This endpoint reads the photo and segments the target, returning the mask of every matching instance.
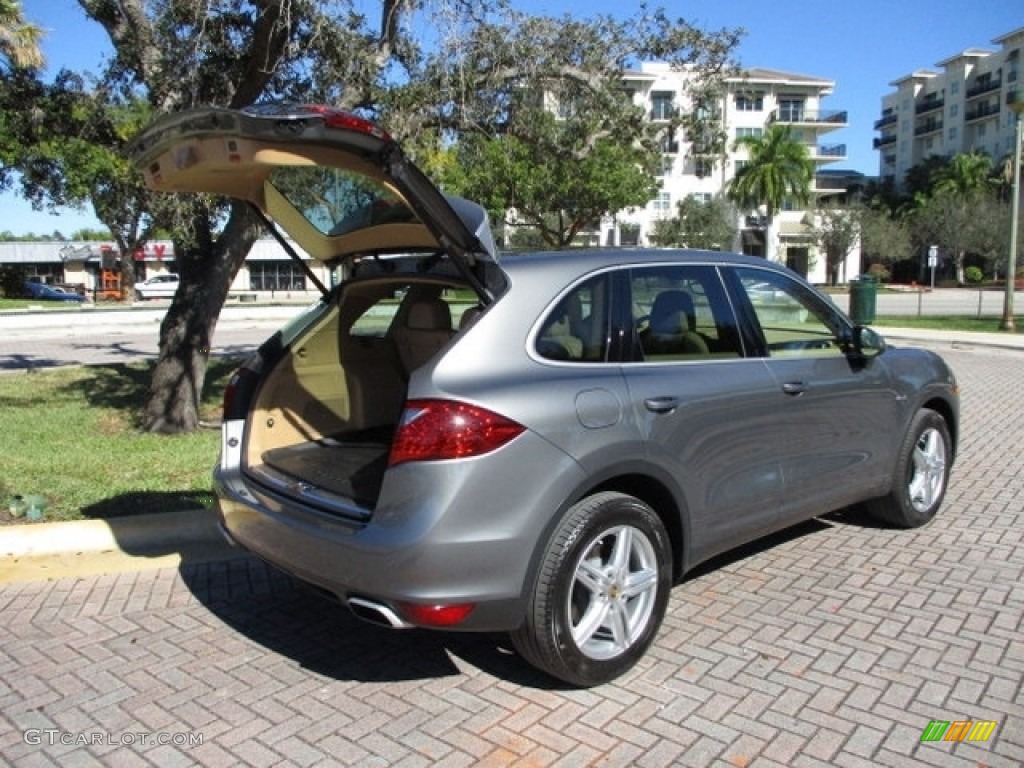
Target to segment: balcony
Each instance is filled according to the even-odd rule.
[[[1002,85],[1002,77],[995,78],[982,78],[966,89],[966,99],[971,99],[1001,89]]]
[[[989,117],[994,115],[998,115],[1001,111],[1001,107],[999,103],[985,102],[970,110],[965,113],[965,122],[969,122]]]
[[[930,97],[915,106],[915,115],[921,115],[930,112],[942,109],[945,102],[944,98],[940,97]]]
[[[917,137],[936,132],[940,132],[943,128],[943,121],[940,119],[930,119],[915,127],[914,134]]]
[[[847,155],[847,148],[845,144],[838,144],[836,145],[819,145],[812,148],[812,157],[817,160],[822,160],[830,162],[844,159]]]
[[[897,123],[898,119],[898,115],[894,113],[886,114],[874,123],[874,128],[878,130],[887,126]]]
[[[775,109],[770,116],[770,122],[807,125],[825,125],[837,128],[846,126],[848,122],[848,114],[846,110],[838,111],[809,110],[794,108]]]
[[[889,136],[884,136],[873,139],[873,148],[876,149],[893,144],[897,142],[897,135],[893,135]]]

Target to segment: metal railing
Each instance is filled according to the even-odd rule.
[[[809,124],[846,125],[848,121],[848,112],[844,110],[825,111],[821,110],[810,110],[798,108],[780,108],[772,112],[770,118],[771,122]]]

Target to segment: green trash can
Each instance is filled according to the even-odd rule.
[[[876,315],[877,293],[878,282],[874,275],[861,275],[850,283],[850,317],[855,325],[868,325],[874,322]]]

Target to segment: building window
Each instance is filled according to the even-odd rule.
[[[660,191],[657,196],[652,202],[654,212],[662,214],[669,214],[671,211],[671,194],[666,191]]]
[[[667,120],[675,117],[675,112],[673,104],[674,96],[673,92],[654,91],[651,95],[651,101],[652,105],[651,116],[651,120]]]
[[[286,261],[251,261],[247,263],[250,280],[250,290],[257,291],[306,291],[306,277],[301,268],[291,260]]]
[[[735,130],[735,138],[738,139],[745,137],[761,138],[763,135],[763,127],[737,127]]]
[[[780,122],[802,122],[804,115],[805,101],[802,99],[779,99],[778,113]]]
[[[695,175],[699,178],[706,178],[712,174],[714,167],[714,160],[709,158],[697,158],[695,161]]]
[[[734,101],[736,110],[743,112],[758,112],[763,111],[764,107],[763,102],[763,94],[758,93],[754,94],[737,94]]]
[[[674,165],[674,157],[670,155],[662,155],[659,169],[657,175],[660,176],[671,176]]]

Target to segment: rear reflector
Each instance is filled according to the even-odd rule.
[[[474,610],[475,604],[427,605],[408,603],[399,603],[397,607],[405,618],[415,625],[426,627],[451,627],[460,623]]]
[[[389,459],[389,466],[412,461],[432,461],[473,457],[491,452],[511,441],[525,430],[523,426],[498,414],[470,404],[446,400],[422,399],[407,402],[393,442]]]

